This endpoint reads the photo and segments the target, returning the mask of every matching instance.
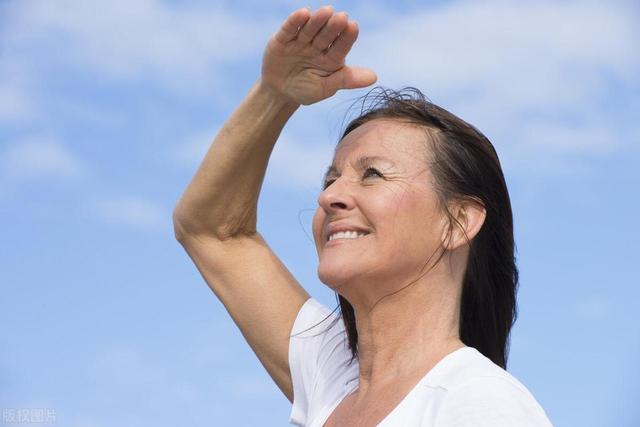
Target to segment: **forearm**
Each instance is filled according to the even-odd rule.
[[[246,97],[219,131],[195,175],[183,194],[174,211],[173,216],[177,238],[181,233],[198,234],[206,233],[222,239],[241,234],[253,234],[256,230],[258,197],[272,150],[285,124],[298,107],[258,80],[253,86]]]

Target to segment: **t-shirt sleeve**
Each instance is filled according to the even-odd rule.
[[[294,425],[303,426],[311,422],[310,418],[319,412],[326,404],[328,399],[334,398],[339,393],[341,384],[349,370],[350,352],[348,348],[343,321],[339,316],[313,298],[309,298],[302,306],[294,322],[291,333],[289,345],[289,363],[293,389],[293,401],[289,422]]]
[[[473,380],[450,392],[446,397],[436,422],[436,427],[510,427],[514,426],[525,427],[553,427],[545,412],[532,395],[524,388],[502,377],[484,377]]]

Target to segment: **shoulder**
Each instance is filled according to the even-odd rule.
[[[289,346],[289,356],[290,364],[304,366],[309,380],[313,380],[318,374],[326,373],[322,368],[326,366],[338,368],[344,364],[344,359],[351,358],[345,330],[341,317],[321,304],[313,298],[309,298],[301,308],[291,330]]]
[[[291,330],[289,345],[289,364],[293,389],[293,402],[289,422],[298,425],[309,425],[329,405],[343,393],[347,384],[358,377],[358,361],[352,361],[342,318],[313,298],[309,298],[301,308]]]
[[[527,388],[511,374],[474,349],[469,347],[457,355],[435,375],[432,384],[445,389],[446,394],[437,418],[437,426],[532,426],[552,426],[545,412]]]
[[[460,390],[467,390],[476,388],[488,383],[505,387],[513,388],[525,394],[530,394],[525,386],[506,370],[496,364],[473,347],[463,347],[448,355],[435,366],[427,377],[425,384],[431,387],[438,387],[444,389],[450,394],[454,394]]]
[[[436,426],[503,427],[511,426],[542,427],[547,427],[552,425],[545,412],[532,395],[524,388],[504,377],[489,376],[470,380],[447,395],[438,416]]]

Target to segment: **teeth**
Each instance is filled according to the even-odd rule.
[[[353,231],[340,231],[329,236],[329,241],[340,238],[353,239],[355,239],[363,236],[367,234],[365,233]]]

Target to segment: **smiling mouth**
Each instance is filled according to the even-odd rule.
[[[369,234],[369,233],[365,232],[347,231],[340,231],[342,232],[337,232],[329,236],[327,243],[336,240],[356,240]]]

